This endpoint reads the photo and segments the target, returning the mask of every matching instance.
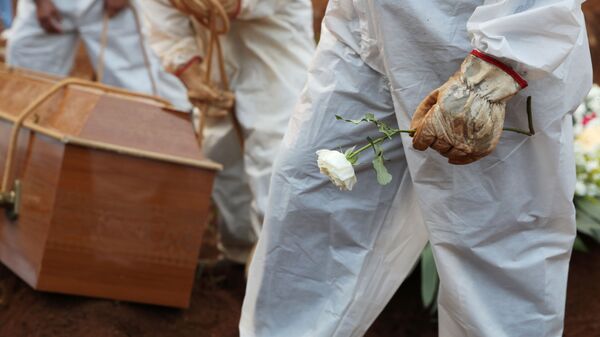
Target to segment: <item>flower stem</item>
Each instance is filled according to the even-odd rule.
[[[411,130],[395,130],[388,135],[382,136],[374,140],[370,143],[350,153],[347,158],[351,159],[355,157],[362,152],[382,142],[387,139],[391,138],[401,133],[408,133],[412,137],[417,131],[413,129]],[[529,136],[535,135],[535,131],[533,125],[532,100],[530,95],[527,99],[527,110],[528,124],[529,130],[525,130],[517,128],[503,128],[503,131],[513,132]]]
[[[529,136],[531,136],[535,135],[535,132],[533,124],[532,109],[532,100],[531,96],[528,96],[527,101],[527,108],[528,126],[529,130],[524,130],[517,128],[505,128],[502,130],[506,131],[513,132]]]
[[[417,131],[415,130],[395,130],[395,131],[386,136],[382,136],[376,139],[371,143],[364,146],[352,152],[348,157],[348,159],[353,158],[359,154],[360,153],[370,148],[374,145],[383,142],[383,141],[401,133],[407,133],[412,136]]]

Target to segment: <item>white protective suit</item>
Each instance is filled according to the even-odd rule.
[[[98,69],[98,61],[101,45],[101,37],[103,25],[104,0],[52,0],[62,17],[61,24],[63,34],[48,34],[40,25],[36,16],[36,6],[33,0],[19,0],[17,14],[10,33],[7,48],[7,63],[13,66],[64,76],[68,75],[72,67],[77,48],[78,38],[83,42],[94,68]],[[136,27],[135,19],[131,9],[127,8],[109,20],[107,44],[104,54],[104,67],[103,82],[112,85],[143,93],[152,94],[152,85],[145,65],[140,43],[140,35]],[[150,61],[151,69],[157,88],[157,95],[170,101],[175,107],[186,111],[191,109],[183,84],[175,77],[164,70],[157,57],[150,48],[146,47]]]
[[[323,35],[310,69],[308,83],[291,121],[273,170],[272,188],[263,230],[251,268],[240,326],[241,337],[362,337],[412,268],[429,237],[441,280],[438,300],[440,337],[562,337],[568,267],[575,231],[573,198],[575,177],[571,113],[590,89],[592,74],[588,43],[580,0],[363,0],[331,0],[324,20]],[[346,149],[378,134],[373,125],[353,125],[335,120],[336,113],[355,120],[369,113],[404,130],[409,128],[413,112],[424,97],[447,81],[474,47],[502,60],[524,75],[530,84],[508,103],[505,126],[527,128],[526,97],[532,95],[536,136],[530,137],[505,131],[494,153],[467,166],[453,166],[435,150],[416,151],[408,134],[385,143],[384,148],[393,180],[388,186],[378,186],[372,165],[373,151],[363,154],[356,169],[358,181],[351,192],[341,192],[317,169],[315,152],[320,149]]]
[[[203,150],[207,157],[224,165],[224,170],[219,173],[216,179],[213,196],[219,210],[219,226],[221,249],[226,257],[234,261],[245,263],[252,248],[256,242],[266,207],[272,165],[296,102],[306,80],[308,64],[314,52],[311,4],[309,0],[280,1],[276,0],[242,0],[239,15],[231,23],[231,30],[221,38],[227,73],[231,89],[235,94],[235,112],[244,134],[244,148],[242,152],[237,134],[229,118],[209,118],[204,133]],[[189,18],[174,8],[168,0],[144,0],[143,5],[150,27],[150,42],[168,70],[174,71],[196,56],[205,57],[202,47],[197,44],[196,35]],[[213,79],[218,80],[219,76],[216,65]]]

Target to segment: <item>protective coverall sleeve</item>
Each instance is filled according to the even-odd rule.
[[[197,56],[203,57],[203,52],[196,41],[195,33],[190,19],[172,6],[169,0],[144,0],[139,2],[143,10],[149,26],[149,42],[153,49],[159,56],[163,65],[168,71],[173,72],[193,58]]]
[[[274,0],[241,0],[241,6],[239,14],[236,19],[242,20],[250,20],[274,15],[277,11],[278,7],[283,2]],[[285,5],[294,7],[294,2],[290,2]]]
[[[581,7],[584,0],[502,0],[486,0],[482,5],[477,7],[467,23],[467,29],[470,34],[473,47],[483,52],[502,59],[530,79],[552,73],[565,61],[574,48],[585,40],[585,25]]]

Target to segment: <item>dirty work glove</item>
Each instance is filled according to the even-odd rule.
[[[430,147],[449,159],[450,164],[468,164],[486,156],[494,150],[500,138],[503,129],[505,114],[506,102],[519,91],[527,86],[527,82],[508,66],[490,56],[475,50],[463,61],[460,69],[447,82],[424,99],[418,107],[412,119],[411,129],[417,130],[412,141],[415,149],[423,151]]]
[[[120,11],[129,6],[129,0],[105,0],[104,2],[104,6],[105,10],[110,18],[111,18],[118,14]]]
[[[235,18],[239,13],[241,5],[241,0],[170,0],[173,6],[186,14],[191,15],[203,21],[209,17],[211,10],[213,6],[212,2],[219,3],[230,18]]]
[[[47,33],[54,34],[62,33],[61,20],[61,16],[58,10],[54,4],[51,0],[35,0],[36,8],[36,14],[38,21],[40,25]]]
[[[226,116],[233,107],[234,103],[234,94],[229,91],[225,91],[205,83],[206,71],[203,63],[200,57],[195,57],[186,64],[180,67],[175,73],[182,81],[188,90],[188,97],[193,105],[199,107],[207,107],[205,113],[210,117]]]

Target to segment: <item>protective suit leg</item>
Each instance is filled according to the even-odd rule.
[[[65,77],[71,70],[74,60],[77,41],[76,25],[72,16],[64,16],[62,22],[63,34],[47,34],[39,24],[36,14],[36,8],[33,0],[20,0],[18,4],[17,13],[8,39],[6,60],[9,65],[53,74]],[[64,9],[74,8],[73,3]]]
[[[388,75],[400,127],[410,126],[412,114],[422,98],[445,81],[459,66],[461,59],[475,47],[498,57],[506,57],[513,66],[527,74],[530,86],[508,103],[505,126],[526,127],[526,96],[532,96],[536,136],[530,137],[505,132],[494,152],[478,162],[465,166],[450,165],[435,151],[420,152],[413,149],[408,135],[402,137],[410,172],[429,232],[441,282],[438,300],[440,337],[486,336],[493,337],[562,336],[568,266],[575,232],[573,197],[575,179],[571,111],[576,108],[591,84],[590,58],[580,1],[531,1],[526,5],[519,1],[493,2],[467,1],[451,5],[445,1],[433,1],[428,5],[416,0],[399,4],[392,1],[353,2],[358,18],[363,59],[380,67]],[[545,53],[529,53],[535,46],[545,49]],[[495,45],[496,36],[504,36],[502,44]],[[415,39],[415,27],[421,27],[419,39]],[[532,45],[520,45],[521,40],[529,40]],[[439,27],[430,22],[444,22]]]
[[[247,262],[248,254],[256,242],[262,220],[253,202],[253,197],[249,187],[245,171],[243,154],[237,133],[229,118],[206,118],[206,127],[204,131],[203,152],[205,156],[223,165],[223,170],[217,173],[213,190],[212,197],[218,209],[217,214],[217,219],[219,234],[219,249],[227,259],[243,264]]]
[[[591,66],[580,1],[490,1],[408,0],[401,3],[393,0],[365,1],[336,0],[329,3],[324,34],[310,74],[308,85],[292,121],[274,171],[270,202],[255,261],[252,265],[240,327],[242,336],[278,337],[283,336],[340,337],[361,336],[398,285],[411,262],[415,260],[423,242],[410,236],[421,237],[423,221],[427,226],[441,281],[439,298],[440,332],[441,337],[560,337],[562,333],[568,264],[575,231],[573,197],[575,179],[570,111],[574,110],[591,86]],[[387,144],[388,168],[395,178],[386,188],[378,186],[368,158],[361,158],[357,171],[359,181],[352,192],[338,192],[326,178],[317,172],[314,150],[359,144],[370,134],[363,127],[345,126],[333,120],[337,113],[354,119],[372,111],[380,118],[395,113],[399,127],[406,130],[421,99],[448,79],[473,47],[497,57],[505,57],[512,66],[528,74],[530,86],[508,103],[505,124],[514,128],[526,125],[525,103],[527,95],[533,96],[535,137],[505,133],[492,154],[468,166],[452,166],[437,151],[415,151],[407,134],[402,136],[403,152],[393,140]],[[402,249],[403,255],[386,254],[390,246]],[[383,224],[398,211],[389,228]],[[393,265],[378,265],[379,261],[393,261]],[[407,223],[414,226],[404,233]]]
[[[220,223],[221,244],[224,255],[237,262],[246,262],[251,249],[256,242],[266,207],[273,162],[277,153],[295,103],[305,81],[308,62],[314,50],[314,44],[311,25],[312,12],[309,1],[298,1],[292,5],[279,8],[273,13],[258,20],[233,20],[228,34],[223,37],[223,47],[231,87],[236,96],[236,115],[243,131],[244,145],[243,153],[229,118],[216,123],[210,122],[205,130],[204,151],[207,157],[224,164],[224,170],[217,175],[213,196],[222,217]]]
[[[242,0],[239,14],[231,23],[231,30],[221,38],[230,89],[235,93],[235,111],[244,136],[244,147],[242,152],[230,121],[210,122],[205,130],[203,146],[206,156],[224,164],[224,169],[217,177],[213,197],[219,208],[221,241],[224,255],[239,262],[245,262],[256,239],[266,206],[272,165],[295,103],[306,78],[306,69],[314,51],[311,2],[307,0],[284,2],[273,0]],[[203,46],[196,45],[196,39],[207,39],[205,30],[194,30],[188,17],[179,11],[167,0],[146,0],[141,3],[150,24],[151,42],[166,67],[172,71],[179,69],[194,57],[207,58]],[[218,65],[213,64],[213,80],[219,81]]]
[[[361,336],[383,308],[414,264],[427,240],[427,233],[421,219],[406,163],[405,154],[398,139],[385,145],[387,167],[396,177],[387,187],[378,185],[370,163],[374,153],[366,153],[357,169],[358,183],[350,194],[341,192],[317,171],[315,151],[335,145],[345,148],[362,142],[375,131],[369,126],[354,126],[336,121],[335,115],[340,114],[348,118],[359,118],[368,112],[392,125],[397,124],[386,78],[365,64],[354,50],[338,40],[325,29],[309,77],[308,85],[292,118],[274,169],[268,213],[250,272],[240,329],[242,337],[258,336],[321,337]],[[336,77],[347,73],[343,80]]]
[[[430,234],[430,239],[441,282],[438,298],[439,322],[439,336],[444,337],[475,336],[504,337],[549,336],[562,337],[567,276],[572,244],[575,236],[574,211],[572,203],[574,168],[571,164],[573,159],[572,124],[570,116],[566,115],[545,128],[539,130],[532,140],[524,140],[512,135],[504,135],[503,145],[491,157],[463,168],[451,167],[444,163],[444,158],[432,151],[424,155],[406,147],[410,170]],[[522,113],[524,106],[512,109],[511,114]],[[542,111],[544,105],[538,105],[534,111]]]

